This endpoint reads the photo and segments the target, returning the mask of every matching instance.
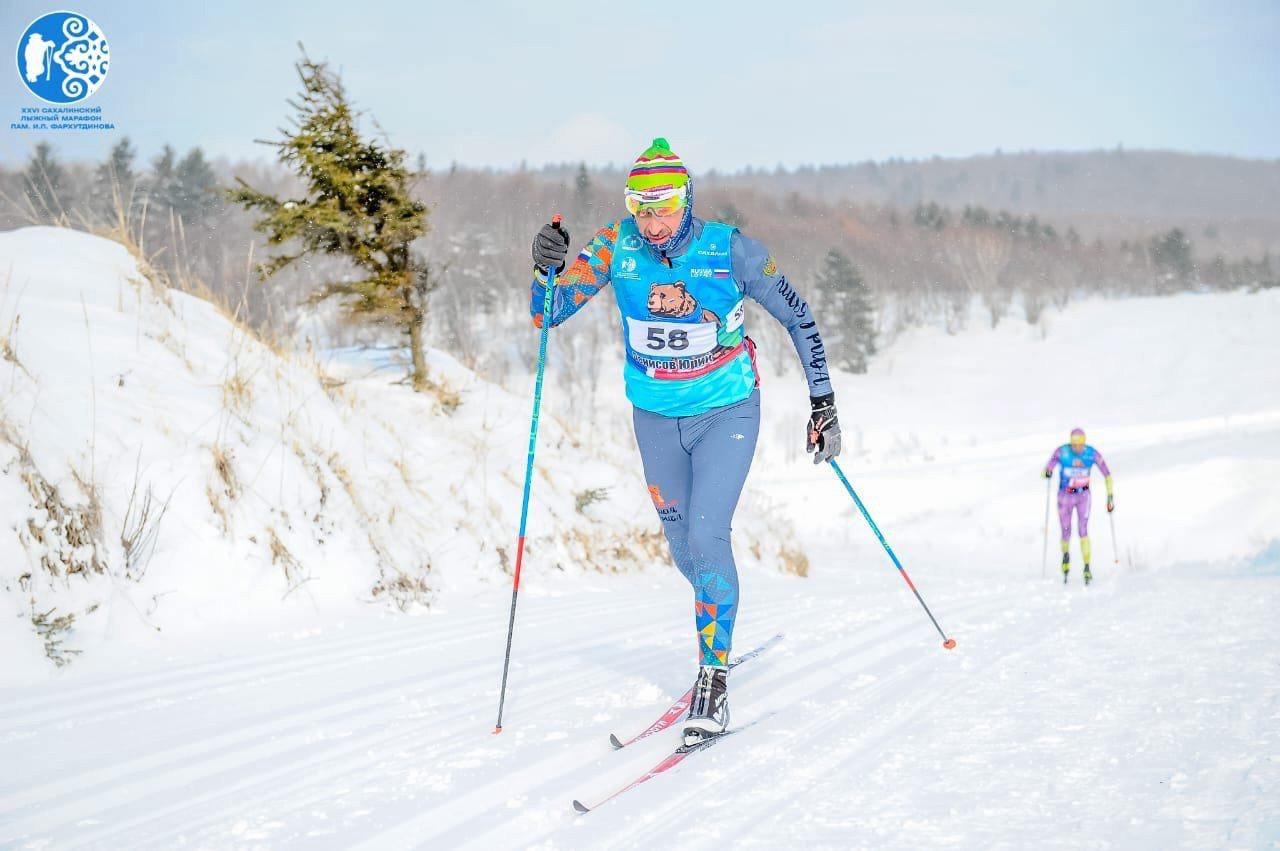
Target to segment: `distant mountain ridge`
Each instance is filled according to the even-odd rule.
[[[789,184],[787,191],[798,191],[824,199],[909,205],[931,201],[950,206],[973,204],[1015,212],[1045,215],[1078,214],[1141,216],[1189,215],[1195,217],[1280,217],[1280,160],[1248,160],[1224,156],[1118,149],[1109,151],[996,154],[958,159],[905,160],[797,169],[783,174],[744,173],[722,178],[731,183],[747,185],[764,190]]]
[[[724,190],[747,189],[778,197],[795,193],[809,200],[838,205],[843,203],[885,205],[908,209],[919,203],[935,203],[958,211],[969,205],[1039,217],[1076,228],[1085,237],[1138,238],[1175,226],[1189,229],[1206,254],[1251,255],[1280,250],[1280,160],[1245,159],[1219,155],[1118,148],[1083,152],[1037,152],[997,153],[961,158],[934,158],[771,169],[751,169],[730,173],[693,171],[710,185]],[[543,174],[570,180],[578,166],[549,166]],[[613,168],[591,172],[603,181],[621,181],[621,172]]]

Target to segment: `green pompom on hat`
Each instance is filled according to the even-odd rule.
[[[634,161],[625,186],[628,192],[658,192],[669,189],[673,190],[686,186],[690,180],[689,174],[681,158],[672,151],[666,138],[659,137]]]

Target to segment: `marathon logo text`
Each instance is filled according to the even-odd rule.
[[[66,107],[51,106],[39,107],[25,107],[21,108],[19,120],[10,124],[8,129],[37,131],[58,130],[116,130],[115,125],[103,119],[101,106],[85,107],[70,106]]]

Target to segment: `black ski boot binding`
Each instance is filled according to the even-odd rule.
[[[700,666],[683,732],[684,746],[692,746],[726,732],[729,721],[729,710],[727,700],[727,668],[708,666]]]
[[[1067,584],[1070,565],[1070,560],[1069,553],[1063,553],[1062,562],[1062,571],[1064,584]]]
[[[1084,566],[1083,575],[1084,585],[1089,585],[1093,577],[1091,571],[1090,566],[1087,562]]]

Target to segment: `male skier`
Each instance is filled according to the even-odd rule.
[[[1094,447],[1086,443],[1085,432],[1079,428],[1071,430],[1069,442],[1055,449],[1042,472],[1045,478],[1051,478],[1055,466],[1060,467],[1058,501],[1058,510],[1061,527],[1062,569],[1064,585],[1067,581],[1070,567],[1069,547],[1073,509],[1076,515],[1076,523],[1084,566],[1083,576],[1086,586],[1091,582],[1091,542],[1087,532],[1091,502],[1090,485],[1090,472],[1095,463],[1103,475],[1107,493],[1107,512],[1113,512],[1115,507],[1112,476],[1102,454]]]
[[[739,602],[739,578],[730,543],[731,522],[755,451],[760,421],[759,379],[752,340],[745,333],[744,296],[757,302],[788,330],[804,370],[811,400],[805,442],[816,463],[835,457],[840,451],[840,433],[823,343],[810,309],[763,245],[729,225],[693,216],[693,185],[689,172],[664,139],[659,138],[635,160],[626,183],[624,202],[628,214],[600,229],[565,270],[569,233],[549,223],[535,235],[532,250],[535,269],[530,310],[536,326],[562,324],[608,284],[613,286],[620,313],[625,385],[649,493],[664,531],[674,563],[693,587],[699,667],[684,735],[687,745],[724,732],[728,725],[727,678],[732,635]],[[551,316],[542,315],[547,274],[558,270]]]

